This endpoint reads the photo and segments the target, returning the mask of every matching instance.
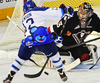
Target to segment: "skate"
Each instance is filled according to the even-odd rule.
[[[11,83],[12,80],[15,73],[14,71],[11,71],[11,76],[9,73],[6,79],[2,81],[4,82],[2,83]]]
[[[14,77],[9,76],[11,75],[9,73],[8,76],[4,81],[3,79],[3,83],[11,83],[11,82],[13,78]]]
[[[61,81],[65,81],[63,82],[67,81],[67,77],[64,71],[62,70],[64,69],[59,69],[58,71],[61,79],[63,80]]]

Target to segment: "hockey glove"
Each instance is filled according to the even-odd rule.
[[[54,43],[55,41],[56,45],[62,43],[63,39],[63,37],[61,36],[56,35],[54,38]]]
[[[68,17],[72,17],[73,15],[74,9],[70,6],[66,6],[63,4],[61,4],[59,8],[61,8],[63,11],[65,16],[66,15]]]
[[[37,43],[35,40],[34,42],[31,36],[28,37],[22,40],[21,45],[24,45],[29,47],[29,48],[36,45]]]

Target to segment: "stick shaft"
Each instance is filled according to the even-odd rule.
[[[49,59],[47,59],[44,65],[40,71],[38,73],[29,75],[30,74],[24,74],[25,77],[30,78],[34,78],[39,77],[42,73],[45,67],[48,62]]]
[[[35,61],[30,58],[29,60],[35,64],[37,66],[42,67],[35,62]]]
[[[23,32],[25,33],[26,32],[17,25],[19,24],[17,24],[8,16],[6,17],[17,27]]]
[[[67,22],[68,18],[67,16],[63,17],[65,18],[65,23],[64,21],[63,27],[60,33],[60,37],[61,36],[64,29]]]
[[[87,43],[100,39],[100,37],[97,37],[97,38],[89,40],[88,41],[77,44],[70,46],[62,46],[61,49],[66,50],[80,46],[85,44],[86,43]]]
[[[100,57],[99,57],[95,64],[88,69],[91,69],[97,64],[100,59]]]

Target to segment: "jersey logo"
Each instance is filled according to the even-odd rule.
[[[88,34],[89,36],[90,32],[86,32],[85,30],[81,30],[83,31],[76,33],[78,34],[74,34],[72,35],[76,42],[79,43],[83,41],[87,36]]]
[[[48,32],[47,28],[43,27],[33,27],[30,31],[31,34],[35,41],[37,41],[39,43],[46,43],[51,39],[53,35],[52,35]]]

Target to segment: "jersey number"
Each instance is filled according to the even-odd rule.
[[[34,22],[33,18],[30,18],[26,20],[26,24],[28,25],[26,29],[26,27],[23,23],[23,25],[25,28],[25,32],[27,32],[27,29],[31,29],[33,26],[32,25]]]

